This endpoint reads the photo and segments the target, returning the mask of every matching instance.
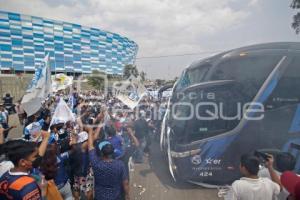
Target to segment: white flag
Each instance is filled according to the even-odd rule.
[[[41,102],[45,100],[48,95],[52,92],[51,85],[51,73],[50,68],[49,55],[47,55],[44,60],[44,63],[36,68],[35,73],[31,82],[29,85],[25,95],[23,96],[22,101],[21,103],[24,109],[27,114],[27,116],[30,116],[38,112],[41,107],[42,103]]]
[[[134,109],[139,103],[142,98],[146,95],[147,95],[147,91],[143,84],[141,82],[140,78],[134,77],[136,76],[131,75],[126,81],[116,83],[114,86],[116,97],[120,100],[126,105],[132,109]]]
[[[53,116],[51,120],[50,127],[53,124],[65,123],[69,121],[75,122],[75,117],[71,110],[70,109],[67,104],[63,99],[62,97],[61,97],[59,102],[56,108]]]
[[[53,76],[52,77],[52,87],[54,92],[56,92],[60,90],[64,90],[67,89],[67,88],[72,86],[73,82],[73,78],[72,76],[68,76],[64,74],[60,73],[61,74],[57,74]]]

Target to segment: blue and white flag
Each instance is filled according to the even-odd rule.
[[[142,83],[140,77],[136,77],[132,75],[126,80],[121,82],[118,82],[113,85],[113,86],[117,98],[130,108],[133,109],[137,106],[143,97],[147,95],[147,90]]]
[[[38,140],[40,136],[40,132],[44,124],[44,120],[42,118],[41,120],[34,122],[26,126],[24,130],[24,135],[28,137],[30,141],[39,141],[42,139]]]
[[[27,116],[30,116],[36,113],[41,108],[42,104],[42,103],[52,91],[51,84],[51,72],[50,68],[49,55],[47,55],[44,60],[43,64],[37,67],[34,75],[32,80],[29,85],[25,95],[23,96],[22,101],[21,103],[24,109],[27,114]]]

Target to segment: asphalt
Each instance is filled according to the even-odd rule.
[[[145,164],[134,164],[134,171],[130,173],[131,195],[133,200],[154,200],[152,199],[161,200],[195,200],[193,199],[202,200],[214,200],[221,199],[217,197],[217,189],[209,189],[187,183],[181,182],[180,183],[174,182],[168,170],[168,166],[164,156],[160,151],[158,142],[152,142],[149,155],[145,157]]]

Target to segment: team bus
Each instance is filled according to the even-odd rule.
[[[162,151],[166,153],[170,172],[175,180],[182,180],[208,187],[229,184],[240,177],[239,170],[240,156],[245,153],[252,153],[258,149],[276,149],[293,153],[297,157],[296,153],[289,148],[291,143],[300,144],[300,43],[283,42],[277,43],[260,44],[231,50],[206,59],[195,62],[185,69],[173,88],[167,111],[162,122],[160,144]],[[297,159],[296,170],[300,170],[300,159]]]

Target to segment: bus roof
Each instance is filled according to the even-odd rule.
[[[233,56],[234,55],[239,55],[239,54],[251,51],[264,50],[277,50],[287,51],[285,50],[294,51],[300,51],[300,42],[275,42],[273,43],[268,43],[258,44],[242,47],[223,52],[216,55],[193,62],[192,64],[187,67],[187,69],[197,67],[199,66],[199,64],[217,59],[224,56],[225,55],[229,54]]]

